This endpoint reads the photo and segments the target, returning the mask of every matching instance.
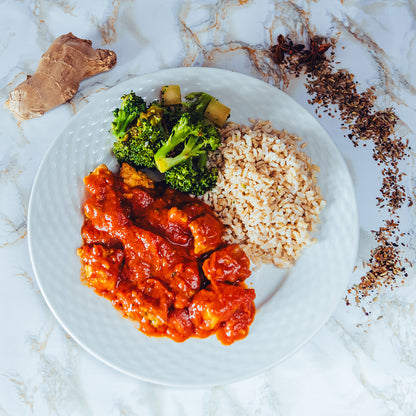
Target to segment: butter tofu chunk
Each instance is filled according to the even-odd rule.
[[[135,168],[126,163],[123,163],[120,170],[120,176],[127,185],[132,188],[137,187],[142,187],[150,189],[154,189],[154,182],[144,173],[135,169]]]

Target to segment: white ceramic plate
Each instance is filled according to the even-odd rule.
[[[223,384],[255,375],[281,362],[308,341],[327,320],[344,293],[355,260],[358,240],[358,226],[356,204],[352,182],[344,161],[328,135],[315,119],[286,94],[268,84],[251,77],[229,71],[207,68],[177,68],[139,76],[100,94],[76,114],[53,144],[44,159],[36,177],[30,200],[28,229],[30,253],[37,280],[46,301],[60,323],[74,339],[92,354],[114,368],[140,379],[168,385],[195,387]],[[256,290],[258,311],[248,337],[229,346],[220,345],[215,336],[204,340],[192,339],[180,344],[164,338],[149,338],[138,331],[133,322],[123,318],[106,299],[100,297],[80,282],[80,263],[75,251],[81,244],[80,229],[83,221],[82,206],[84,199],[83,178],[99,164],[106,163],[113,171],[118,165],[111,153],[113,138],[109,132],[113,109],[118,106],[121,95],[132,90],[149,101],[157,98],[161,86],[172,83],[180,84],[183,94],[194,91],[205,91],[215,96],[232,109],[231,120],[248,124],[248,117],[270,119],[275,128],[287,130],[302,137],[308,144],[306,151],[321,168],[318,181],[327,204],[321,215],[321,226],[317,233],[318,243],[306,249],[293,268],[285,273],[270,266],[261,268],[251,279]]]

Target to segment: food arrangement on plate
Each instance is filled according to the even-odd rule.
[[[104,164],[99,166],[83,180],[90,195],[84,205],[83,246],[77,250],[82,263],[83,282],[108,299],[125,316],[137,322],[141,331],[148,335],[166,336],[181,342],[191,337],[204,338],[215,333],[220,341],[227,345],[246,336],[255,314],[255,291],[243,283],[251,274],[250,264],[271,263],[279,267],[291,267],[310,240],[309,235],[319,220],[319,213],[324,204],[316,183],[317,168],[298,147],[298,137],[274,130],[269,122],[258,121],[251,127],[228,122],[231,109],[206,92],[190,92],[182,99],[180,86],[176,84],[162,86],[159,99],[149,103],[132,91],[122,96],[120,106],[114,110],[111,131],[117,138],[112,150],[121,168],[113,174]],[[92,42],[69,33],[56,39],[42,56],[37,72],[12,90],[7,104],[17,118],[23,120],[39,116],[71,98],[84,78],[111,69],[118,59],[113,51],[92,48]],[[155,182],[142,172],[143,167],[163,175],[163,182]]]
[[[99,94],[73,117],[45,155],[32,188],[28,217],[29,250],[40,289],[48,305],[67,333],[95,357],[121,371],[144,380],[172,385],[207,386],[234,381],[260,372],[283,360],[307,341],[327,319],[344,293],[356,256],[358,224],[352,181],[344,161],[330,137],[315,119],[285,93],[253,77],[214,68],[175,68],[138,76]],[[156,100],[163,85],[179,84],[186,102],[186,94],[203,90],[231,108],[230,117],[219,131],[222,140],[216,150],[210,149],[206,169],[218,168],[215,187],[199,196],[180,193],[198,203],[204,203],[223,225],[222,241],[224,246],[237,246],[249,257],[251,276],[238,282],[220,281],[217,275],[210,280],[200,270],[201,289],[208,293],[211,283],[255,290],[255,312],[250,309],[251,299],[241,303],[247,305],[245,327],[250,333],[242,340],[228,345],[218,341],[214,327],[208,330],[214,335],[202,340],[193,334],[185,342],[175,342],[166,336],[147,336],[137,329],[140,322],[122,318],[123,310],[114,308],[108,298],[99,295],[80,280],[80,258],[76,250],[84,245],[80,231],[85,219],[83,206],[91,194],[85,190],[84,177],[105,163],[117,183],[126,188],[142,188],[142,198],[147,194],[157,199],[165,186],[164,175],[154,169],[128,169],[121,178],[121,163],[118,163],[112,148],[120,139],[110,132],[116,106],[121,110],[121,97],[133,90],[146,101],[146,109]],[[270,249],[263,243],[268,228],[283,246],[299,247],[301,240],[291,239],[301,221],[293,222],[296,217],[308,222],[307,216],[293,210],[292,222],[290,210],[300,202],[277,204],[280,196],[290,199],[290,189],[304,189],[316,178],[327,204],[320,214],[317,232],[300,233],[308,245],[314,236],[318,241],[299,253],[302,255],[288,258],[288,267],[277,267],[261,252],[251,251],[245,236],[267,251]],[[153,294],[166,290],[179,294],[159,278],[149,290],[152,296],[145,299],[154,307]],[[135,171],[143,171],[150,177],[141,186],[137,186]],[[284,159],[278,163],[268,156],[267,146]],[[124,237],[130,237],[138,231],[135,227],[123,228]],[[294,149],[312,158],[301,164]],[[294,177],[301,178],[303,170],[310,172],[306,179],[291,183]],[[125,209],[132,200],[123,201],[130,192],[120,195]],[[285,253],[269,253],[273,258],[284,259]],[[281,216],[270,216],[266,212],[281,210]],[[195,371],[195,364],[202,355],[204,359]],[[301,136],[307,147],[291,135]],[[255,241],[255,230],[264,237]],[[154,190],[143,186],[145,183],[154,184]],[[279,232],[284,228],[294,231],[288,234]],[[267,123],[281,131],[268,130]],[[247,155],[245,162],[236,149]],[[311,160],[320,167],[319,175]],[[272,177],[281,183],[274,187]],[[114,244],[112,249],[120,249],[121,244]],[[313,210],[307,212],[313,222]],[[201,265],[202,259],[191,259]],[[165,299],[170,306],[170,294]],[[268,180],[269,187],[261,190]],[[165,308],[172,313],[175,307]]]
[[[225,346],[246,337],[255,315],[255,291],[243,282],[251,275],[251,264],[271,263],[282,268],[291,267],[301,254],[302,249],[312,242],[311,233],[319,221],[319,214],[325,204],[315,178],[319,169],[303,151],[300,138],[283,131],[274,130],[270,122],[259,120],[248,126],[228,121],[231,109],[204,91],[191,93],[182,98],[179,84],[161,87],[160,99],[149,103],[132,91],[122,96],[119,108],[114,110],[111,131],[117,138],[112,147],[121,169],[114,173],[101,164],[83,180],[90,195],[84,205],[83,244],[77,251],[82,263],[83,282],[108,300],[125,316],[136,322],[141,332],[153,336],[166,336],[176,341],[183,341],[191,337],[206,338],[214,333]]]

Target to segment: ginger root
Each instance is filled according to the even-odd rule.
[[[70,32],[57,38],[42,56],[35,74],[29,77],[10,92],[9,97],[6,104],[18,120],[25,120],[40,116],[53,108],[70,100],[77,93],[81,80],[111,69],[116,64],[117,58],[115,52],[108,50],[91,48],[92,41],[78,38]]]

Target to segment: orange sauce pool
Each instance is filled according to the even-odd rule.
[[[123,163],[120,172],[114,174],[104,165],[99,166],[83,180],[89,196],[84,205],[85,220],[81,230],[83,245],[77,250],[82,266],[82,281],[99,295],[107,298],[122,315],[136,322],[140,331],[149,336],[166,336],[180,343],[191,337],[204,338],[215,334],[221,343],[228,345],[247,336],[255,314],[255,290],[247,288],[244,280],[250,276],[250,261],[238,245],[226,245],[222,239],[223,226],[209,207],[197,199],[154,183],[146,176]]]

